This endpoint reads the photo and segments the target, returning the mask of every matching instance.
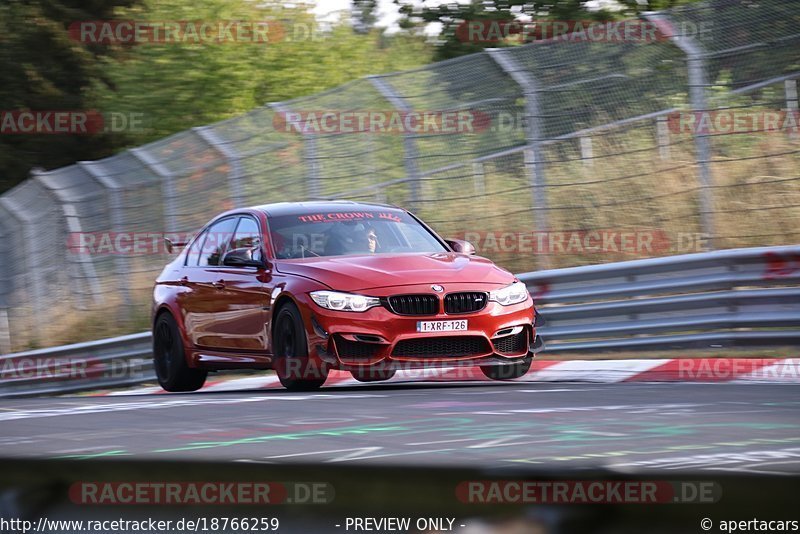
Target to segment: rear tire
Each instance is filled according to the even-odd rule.
[[[373,382],[385,381],[394,377],[396,373],[396,369],[365,369],[356,371],[356,370],[351,371],[353,378],[360,382],[366,382],[364,383]]]
[[[153,344],[154,364],[158,381],[163,389],[170,392],[181,392],[196,391],[204,385],[207,377],[207,371],[191,368],[187,365],[182,337],[176,321],[170,313],[163,313],[156,321],[153,334]]]
[[[306,337],[301,314],[294,303],[288,303],[279,310],[275,320],[273,343],[275,360],[274,369],[281,383],[289,391],[311,391],[319,389],[325,382],[329,371],[326,364],[309,356]]]
[[[479,367],[485,376],[493,380],[510,380],[519,378],[523,376],[529,371],[532,364],[532,357],[529,356],[517,363],[504,365],[483,366]]]

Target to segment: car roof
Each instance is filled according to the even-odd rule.
[[[299,215],[324,211],[347,211],[360,209],[369,210],[377,208],[387,208],[395,210],[403,210],[395,205],[364,202],[358,202],[343,200],[337,200],[333,201],[318,201],[286,202],[276,203],[254,206],[249,209],[262,211],[269,217],[289,215]]]

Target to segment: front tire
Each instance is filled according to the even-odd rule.
[[[154,364],[158,381],[161,387],[168,392],[181,392],[196,391],[204,385],[207,377],[207,371],[191,368],[186,363],[185,352],[181,334],[175,319],[168,313],[163,313],[157,320],[154,328],[153,341]]]
[[[319,389],[326,381],[328,374],[328,367],[322,362],[313,360],[308,353],[307,341],[300,312],[293,303],[288,303],[279,310],[275,320],[273,343],[275,362],[275,371],[281,383],[289,391],[310,391]]]
[[[481,366],[480,368],[484,375],[490,379],[495,380],[510,380],[519,378],[523,376],[529,371],[532,364],[532,357],[528,356],[521,361],[513,364],[486,366]]]

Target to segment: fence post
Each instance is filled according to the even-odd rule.
[[[473,183],[474,193],[481,196],[485,195],[485,172],[484,165],[481,161],[477,161],[473,163]]]
[[[33,169],[30,178],[50,192],[64,216],[64,221],[66,226],[65,244],[71,235],[83,236],[83,228],[75,205],[69,196],[62,193],[58,186],[58,181],[50,178],[47,173],[39,169]],[[77,266],[85,277],[88,290],[91,294],[91,300],[96,304],[102,304],[104,300],[94,262],[90,254],[79,251],[74,254],[77,258]],[[83,310],[84,304],[82,295],[78,293],[79,305]],[[67,250],[65,259],[69,258],[69,251]]]
[[[368,164],[370,176],[373,179],[378,180],[377,173],[378,164],[377,166],[376,156],[377,152],[374,134],[373,132],[367,133],[368,159]],[[384,188],[378,187],[375,192],[375,202],[380,203],[387,203],[387,196]]]
[[[588,136],[580,136],[580,144],[581,158],[584,166],[589,167],[593,167],[593,149],[592,138]]]
[[[6,354],[11,352],[11,344],[10,327],[8,318],[9,298],[12,292],[12,287],[13,277],[9,263],[14,261],[10,254],[14,247],[10,244],[11,236],[7,235],[7,226],[4,224],[0,224],[0,240],[4,246],[0,250],[0,285],[0,354]]]
[[[34,232],[33,223],[43,215],[39,213],[31,213],[25,209],[20,209],[14,201],[5,194],[0,199],[0,203],[19,224],[22,230],[23,242],[22,253],[25,259],[26,279],[26,285],[32,288],[32,296],[30,304],[31,312],[27,317],[31,331],[36,332],[35,326],[37,318],[34,310],[46,310],[44,280],[41,274],[40,251],[36,249],[38,239]],[[36,340],[38,335],[34,332],[32,339]]]
[[[15,306],[19,305],[15,294],[19,284],[17,273],[19,269],[18,263],[24,263],[24,257],[12,253],[25,245],[17,246],[18,241],[15,236],[20,237],[22,233],[18,221],[1,200],[0,202],[0,257],[0,283],[2,288],[0,292],[0,312],[8,325],[6,334],[9,347],[11,346],[11,322],[9,318],[9,310],[15,317]]]
[[[790,80],[785,80],[786,109],[787,113],[794,113],[797,119],[799,106],[798,105],[798,82],[795,78]],[[797,139],[799,135],[796,129],[788,135],[793,139]]]
[[[112,229],[117,235],[127,232],[120,196],[121,192],[117,184],[96,169],[92,162],[81,162],[77,164],[83,168],[85,172],[105,188],[108,195],[110,216]],[[114,259],[118,283],[117,287],[122,297],[124,308],[120,313],[123,320],[129,319],[129,309],[132,304],[127,276],[130,272],[130,267],[128,259],[125,254],[117,253]],[[72,232],[75,224],[80,228],[78,218],[67,216],[68,229]],[[79,259],[83,264],[85,260],[81,251]],[[94,269],[89,258],[90,264]]]
[[[178,233],[177,220],[176,193],[174,181],[174,175],[163,165],[155,160],[150,154],[140,147],[131,149],[130,152],[133,156],[160,178],[162,187],[162,192],[164,201],[165,233]]]
[[[520,87],[525,99],[525,133],[526,137],[525,164],[531,188],[534,217],[537,232],[545,232],[549,230],[548,206],[546,194],[546,177],[545,160],[542,148],[543,135],[541,121],[542,115],[540,110],[538,81],[504,49],[487,49],[489,55],[505,73],[509,75]],[[550,258],[544,254],[542,263],[545,269],[550,265]]]
[[[0,354],[6,354],[11,353],[11,347],[10,328],[8,318],[8,313],[7,308],[0,308]]]
[[[795,78],[790,80],[785,80],[785,84],[786,106],[787,110],[798,111],[798,82]]]
[[[656,129],[657,145],[659,149],[660,160],[665,161],[670,159],[670,145],[669,118],[665,116],[658,116],[656,124]]]
[[[408,131],[403,134],[404,154],[404,167],[409,181],[410,195],[408,203],[410,211],[414,211],[419,203],[421,182],[420,181],[420,173],[417,161],[419,157],[419,153],[414,139]],[[397,110],[406,113],[413,111],[404,99],[400,97],[391,85],[379,76],[368,76],[367,78],[376,90]]]
[[[307,196],[311,199],[317,199],[321,197],[322,192],[321,185],[320,168],[318,152],[317,141],[315,134],[311,134],[301,131],[303,142],[303,158],[306,162],[306,166],[308,174],[307,189]],[[268,104],[275,112],[287,115],[291,110],[282,102]],[[284,117],[284,123],[288,129],[290,125],[288,117]]]
[[[196,134],[215,150],[219,152],[228,163],[230,167],[228,178],[231,198],[234,208],[243,207],[246,203],[243,185],[243,173],[239,156],[229,143],[225,143],[210,126],[194,127],[192,130]]]
[[[705,54],[702,48],[693,38],[674,28],[670,19],[662,13],[650,12],[642,16],[651,21],[663,32],[669,34],[669,38],[685,53],[687,58],[690,103],[693,113],[704,113],[708,111],[708,106],[705,91],[709,84],[707,78],[705,60]],[[699,172],[701,223],[703,232],[709,237],[707,241],[710,250],[715,248],[714,242],[715,236],[713,198],[712,189],[714,181],[711,169],[712,150],[709,133],[693,133]]]

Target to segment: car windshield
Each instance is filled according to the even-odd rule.
[[[271,217],[269,223],[277,259],[290,259],[358,254],[420,253],[447,252],[446,248],[433,234],[407,213],[399,210],[313,212]]]

